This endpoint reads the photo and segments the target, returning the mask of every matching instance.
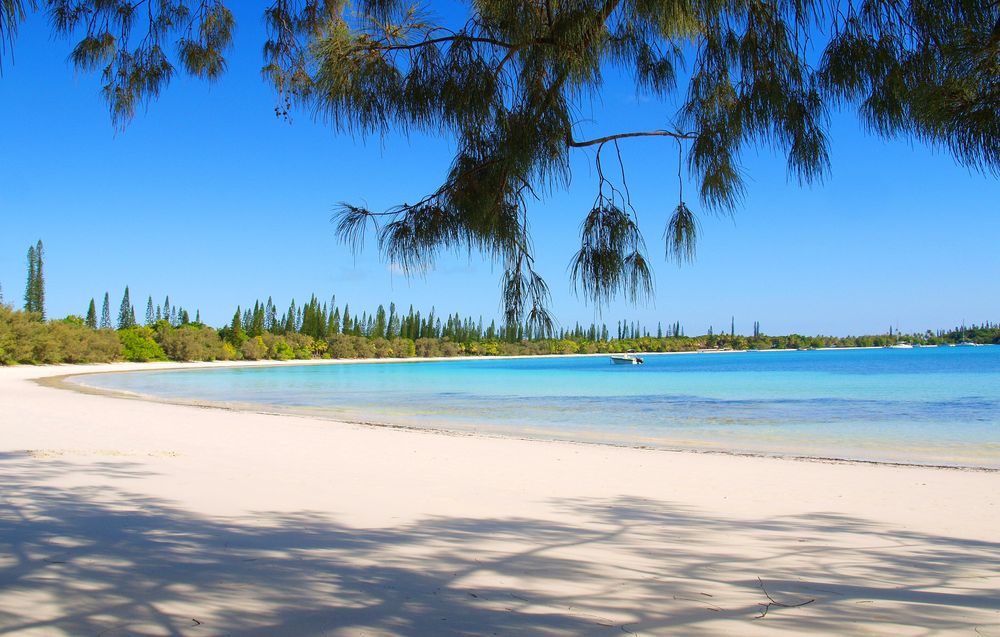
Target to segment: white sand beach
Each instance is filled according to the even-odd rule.
[[[41,386],[33,379],[79,372],[131,369],[129,365],[0,368],[0,635],[324,635],[846,635],[1000,635],[1000,472],[745,457],[454,435],[130,400]]]

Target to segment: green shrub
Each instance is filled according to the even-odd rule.
[[[401,338],[392,339],[393,356],[397,357],[406,358],[415,357],[415,345],[413,340]]]
[[[58,351],[58,361],[50,362],[73,363],[86,363],[109,362],[120,359],[123,352],[122,344],[113,330],[93,330],[82,325],[63,322],[55,322],[48,325],[49,340]]]
[[[211,361],[228,358],[226,351],[215,329],[198,324],[188,324],[175,328],[164,321],[157,323],[155,338],[169,359],[179,361]]]
[[[0,363],[7,365],[18,363],[27,363],[34,362],[34,349],[32,345],[37,338],[37,333],[44,327],[40,320],[40,315],[19,311],[14,311],[10,306],[0,305]]]
[[[118,331],[118,337],[123,348],[123,358],[128,361],[137,362],[160,361],[168,360],[167,355],[154,338],[154,330],[149,327],[133,327]]]
[[[415,355],[419,357],[437,357],[442,356],[438,340],[430,338],[420,338],[415,341]]]
[[[342,334],[334,334],[327,339],[328,347],[328,354],[333,358],[341,359],[354,357],[353,337]]]
[[[292,348],[295,359],[308,359],[312,358],[314,349],[313,338],[307,335],[296,333],[290,333],[283,335],[291,349]]]
[[[121,356],[122,347],[115,333],[109,330],[97,331],[85,327],[71,318],[45,323],[39,314],[20,311],[5,305],[0,305],[0,364],[31,363],[57,364],[66,363],[110,362]]]
[[[240,352],[244,360],[259,360],[267,357],[268,353],[268,348],[265,344],[261,336],[249,338],[240,345]]]
[[[267,349],[267,358],[275,360],[289,360],[293,359],[295,354],[292,348],[284,338],[283,336],[266,333],[262,337],[263,343]]]

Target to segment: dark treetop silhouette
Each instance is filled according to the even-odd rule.
[[[419,6],[396,0],[279,0],[261,5],[268,28],[263,73],[277,91],[279,116],[296,107],[306,108],[338,129],[362,135],[425,130],[454,137],[457,149],[444,184],[416,202],[380,212],[342,203],[336,216],[339,235],[356,249],[363,245],[366,229],[375,228],[384,257],[409,271],[425,269],[442,249],[477,250],[505,267],[502,284],[506,320],[550,327],[546,283],[533,267],[527,201],[568,182],[570,150],[595,147],[598,181],[594,204],[583,216],[581,246],[570,266],[577,290],[600,304],[622,291],[632,301],[651,292],[651,270],[621,167],[619,179],[602,170],[601,151],[611,145],[620,164],[619,142],[636,137],[659,137],[693,177],[703,209],[730,212],[742,198],[740,152],[749,145],[770,145],[787,155],[789,173],[802,183],[821,179],[828,168],[826,118],[830,106],[856,104],[862,121],[875,133],[916,139],[947,149],[961,165],[995,174],[1000,166],[1000,6],[993,0],[596,0],[479,0],[468,3],[466,15],[453,24],[438,20]],[[100,72],[113,125],[125,126],[138,108],[164,90],[177,69],[213,81],[224,73],[235,22],[223,0],[0,0],[0,41],[12,44],[18,24],[29,11],[46,10],[56,33],[76,40],[70,57],[78,68]],[[638,88],[671,109],[659,130],[615,130],[615,122],[600,122],[612,132],[582,139],[573,113],[602,91],[604,69],[612,65],[632,75]],[[697,223],[679,188],[678,202],[664,229],[666,255],[681,260],[693,257]]]

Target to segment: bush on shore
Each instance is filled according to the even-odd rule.
[[[150,327],[133,327],[119,330],[118,335],[123,349],[122,356],[126,361],[135,362],[166,361],[168,357],[160,345],[154,338],[155,331]]]
[[[111,330],[91,330],[75,317],[63,321],[42,322],[40,314],[13,310],[7,305],[0,305],[0,364],[42,364],[110,362],[121,358],[122,346],[115,332]]]
[[[199,324],[188,324],[174,328],[165,321],[159,321],[154,337],[168,359],[178,361],[207,361],[224,360],[235,357],[229,355],[215,329]]]

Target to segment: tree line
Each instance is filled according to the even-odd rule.
[[[334,296],[324,303],[314,294],[301,306],[293,300],[281,313],[272,298],[236,309],[230,323],[217,329],[202,323],[198,309],[192,319],[188,310],[166,297],[161,305],[148,296],[143,322],[138,321],[130,290],[126,287],[113,320],[109,292],[104,294],[100,315],[93,297],[83,316],[72,315],[56,320],[45,319],[44,249],[41,240],[29,248],[23,310],[5,304],[0,289],[0,364],[29,363],[70,363],[123,361],[188,361],[337,358],[431,357],[469,355],[502,356],[506,355],[616,353],[632,349],[645,352],[695,351],[702,349],[760,350],[890,346],[902,342],[931,345],[965,342],[1000,344],[1000,326],[994,322],[907,335],[895,333],[842,337],[789,335],[771,336],[763,333],[757,320],[751,336],[735,334],[735,317],[731,317],[729,332],[716,333],[712,326],[701,336],[686,336],[679,320],[667,325],[657,324],[655,335],[637,321],[620,320],[610,329],[606,323],[574,324],[548,337],[527,323],[507,325],[455,313],[441,315],[433,308],[425,313],[411,306],[404,313],[393,303],[378,306],[374,312],[352,310],[348,303],[339,306]]]

